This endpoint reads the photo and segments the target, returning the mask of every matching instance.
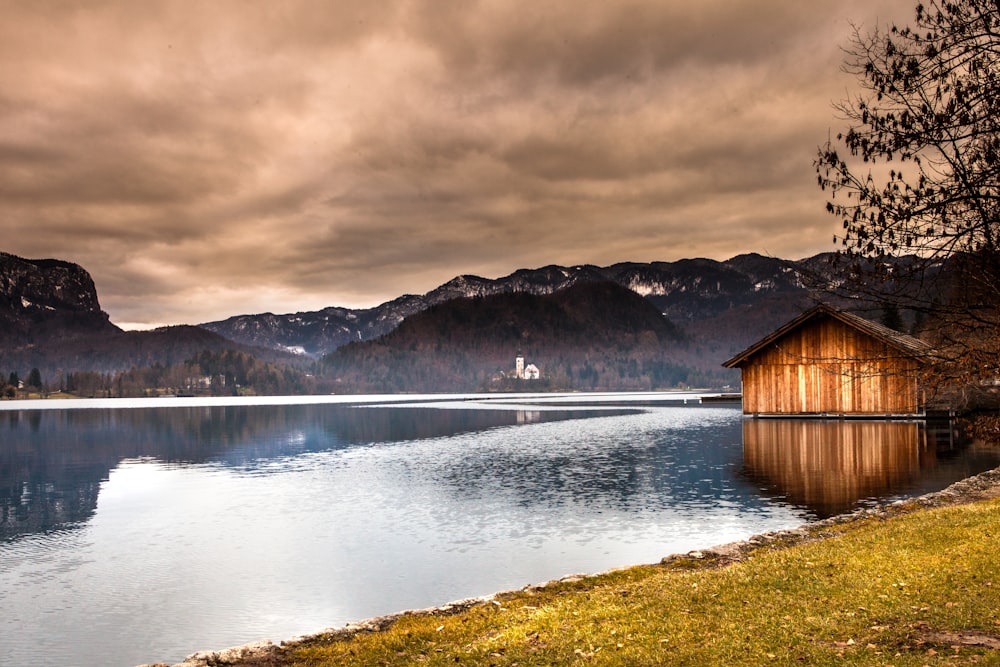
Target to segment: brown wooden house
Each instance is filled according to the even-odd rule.
[[[930,351],[929,345],[915,338],[828,305],[822,304],[807,311],[724,363],[725,367],[742,369],[744,414],[779,416],[912,416],[922,414],[925,406],[918,380],[918,369]]]

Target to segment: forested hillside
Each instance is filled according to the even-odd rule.
[[[348,344],[324,358],[323,374],[344,392],[447,391],[519,389],[640,390],[719,382],[725,373],[708,373],[676,363],[689,344],[681,331],[644,298],[615,283],[580,283],[550,295],[512,293],[450,300],[407,318],[397,329],[377,340]],[[518,380],[513,377],[514,357],[519,353],[542,371],[540,380]]]
[[[27,381],[21,393],[66,390],[82,395],[129,396],[157,393],[289,393],[506,390],[510,389],[641,390],[689,386],[722,388],[737,385],[738,375],[719,364],[820,300],[852,304],[847,269],[833,254],[792,262],[748,253],[723,262],[701,259],[646,263],[521,269],[496,280],[461,275],[423,295],[404,295],[374,308],[359,310],[331,307],[313,313],[244,315],[203,327],[177,326],[148,331],[121,331],[101,309],[92,279],[82,267],[57,260],[26,260],[0,252],[0,396],[11,396]],[[886,304],[870,303],[864,315],[912,332],[919,323],[912,314]],[[530,381],[512,377],[514,356],[520,352],[541,370],[541,378]]]

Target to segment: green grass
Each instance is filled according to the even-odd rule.
[[[871,518],[836,527],[838,536],[785,548],[761,548],[744,561],[719,568],[693,567],[683,559],[667,565],[639,567],[539,589],[501,595],[496,601],[453,615],[407,615],[384,631],[331,641],[320,638],[286,649],[283,664],[300,666],[426,664],[532,665],[573,664],[618,665],[921,665],[1000,664],[1000,650],[977,644],[993,642],[1000,648],[1000,499],[908,513],[886,519]]]

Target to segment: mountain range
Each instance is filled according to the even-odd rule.
[[[838,284],[840,268],[827,253],[795,262],[748,253],[725,261],[696,259],[662,262],[522,269],[496,279],[463,274],[424,294],[402,296],[369,309],[331,307],[312,312],[247,314],[194,326],[169,327],[147,332],[121,331],[101,309],[93,281],[84,268],[59,260],[27,260],[0,252],[0,370],[39,367],[48,373],[81,370],[114,373],[137,367],[183,363],[201,352],[237,351],[264,360],[330,374],[335,386],[363,390],[455,389],[460,378],[474,377],[481,388],[511,366],[516,351],[534,354],[548,379],[565,388],[653,387],[708,383],[721,386],[739,379],[719,364],[814,303],[827,287]],[[420,366],[411,352],[436,361],[422,365],[441,371],[399,387],[400,365]],[[451,363],[467,370],[444,370]]]
[[[110,322],[108,314],[101,309],[93,279],[84,268],[74,263],[53,259],[31,260],[0,252],[0,361],[0,386],[11,371],[25,377],[31,368],[38,368],[47,379],[68,372],[110,373],[149,366],[180,364],[204,351],[219,353],[229,350],[253,355],[267,361],[284,362],[297,360],[291,354],[272,349],[251,347],[196,326],[186,325],[166,327],[150,331],[124,331]]]
[[[646,298],[668,319],[699,334],[715,329],[719,317],[725,322],[730,315],[764,321],[758,324],[744,322],[739,329],[752,331],[741,340],[763,332],[779,318],[794,316],[809,300],[810,291],[801,277],[828,264],[832,255],[825,254],[794,262],[747,253],[723,262],[706,259],[687,259],[674,262],[620,263],[605,267],[585,265],[567,267],[552,265],[536,269],[522,269],[495,280],[472,275],[461,275],[424,294],[402,296],[369,309],[331,307],[317,311],[282,314],[265,313],[234,316],[224,320],[204,323],[198,326],[247,345],[286,350],[318,358],[350,342],[373,340],[397,328],[407,317],[454,299],[517,293],[547,295],[581,283],[613,282]],[[751,312],[762,308],[759,317]]]
[[[375,340],[347,344],[324,357],[323,373],[335,381],[338,391],[349,393],[417,391],[428,392],[449,388],[453,391],[553,389],[647,390],[659,387],[671,387],[690,380],[690,370],[671,362],[677,351],[686,347],[685,335],[649,301],[614,282],[580,282],[541,296],[526,291],[450,299],[406,318],[396,329]],[[537,363],[543,373],[538,380],[515,377],[515,354],[521,354],[527,364]]]

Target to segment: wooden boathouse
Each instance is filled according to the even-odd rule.
[[[725,368],[741,368],[743,391],[743,413],[756,416],[887,417],[913,417],[924,415],[925,406],[917,374],[931,347],[925,342],[826,304],[820,304],[805,312],[724,363]]]

